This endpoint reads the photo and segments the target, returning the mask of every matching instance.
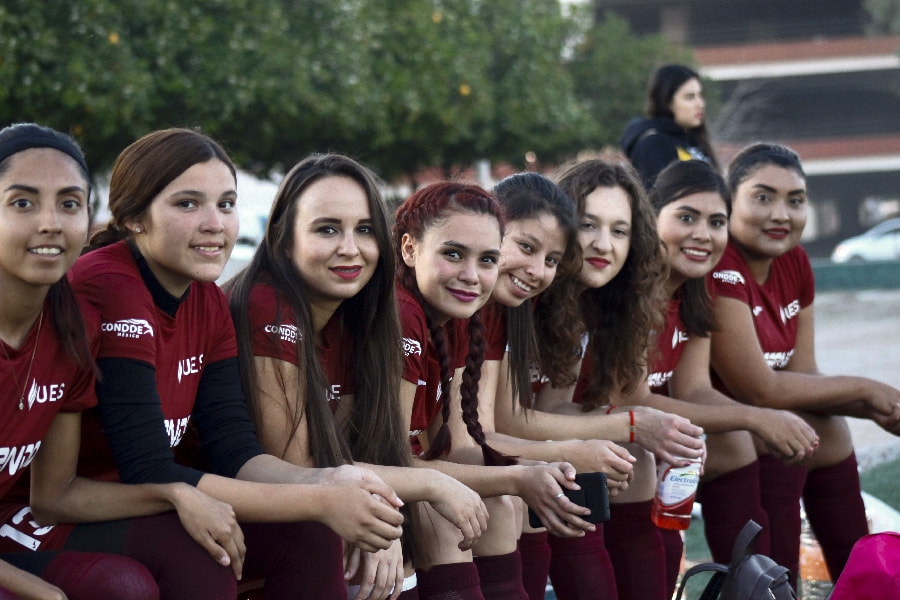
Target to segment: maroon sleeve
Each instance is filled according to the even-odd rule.
[[[723,257],[715,268],[708,276],[709,287],[714,297],[719,295],[739,300],[749,305],[751,302],[748,284],[749,273],[746,268],[746,264],[733,245],[729,244]]]
[[[416,384],[427,379],[427,370],[425,355],[428,345],[428,328],[423,310],[408,293],[401,294],[398,287],[398,302],[403,340],[404,364],[402,378],[407,381]]]

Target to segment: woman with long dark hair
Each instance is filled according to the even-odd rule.
[[[264,449],[291,462],[306,466],[331,466],[352,461],[366,464],[388,482],[406,503],[426,501],[461,530],[467,548],[485,528],[487,513],[479,496],[449,476],[431,469],[407,470],[411,463],[407,434],[402,422],[399,391],[402,356],[400,325],[394,290],[395,271],[389,217],[376,177],[368,168],[343,155],[321,154],[303,159],[285,176],[274,201],[265,236],[250,265],[228,284],[232,315],[235,321],[244,387]],[[408,503],[403,537],[407,561],[400,553],[400,540],[395,541],[391,550],[365,557],[356,598],[406,597],[415,592],[413,566],[422,560],[422,544],[417,505]]]
[[[571,325],[582,337],[581,348],[570,361],[569,378],[575,383],[564,388],[545,384],[537,395],[536,408],[570,415],[595,412],[624,412],[627,449],[638,459],[634,466],[635,479],[624,492],[610,500],[611,520],[603,525],[603,539],[586,548],[574,548],[571,542],[552,543],[551,580],[576,580],[587,559],[604,567],[605,580],[596,584],[620,598],[663,598],[666,592],[663,538],[649,516],[656,481],[654,456],[646,449],[661,444],[657,439],[645,446],[638,431],[640,414],[649,409],[635,405],[644,393],[650,336],[661,324],[665,265],[655,226],[655,219],[642,187],[631,168],[593,158],[563,170],[558,185],[577,203],[579,219],[579,240],[582,252],[582,268],[570,278],[563,278],[538,298],[538,305],[550,310],[561,298],[576,297],[579,305],[578,320]],[[670,416],[682,426],[662,433],[671,439],[656,455],[661,459],[680,465],[703,454],[702,430],[681,417]],[[575,588],[566,597],[584,597],[584,588]]]
[[[443,541],[454,535],[437,519],[425,530],[431,555],[429,568],[419,571],[420,594],[427,598],[440,598],[448,592],[459,598],[524,598],[516,541],[520,530],[517,508],[508,496],[520,496],[562,535],[577,535],[594,527],[580,518],[586,511],[565,498],[561,487],[574,488],[574,469],[567,463],[518,464],[489,446],[479,420],[478,391],[485,354],[484,325],[478,311],[489,299],[497,280],[502,232],[502,210],[494,198],[478,186],[443,181],[420,189],[397,208],[394,239],[398,270],[397,286],[406,362],[399,390],[415,453],[414,464],[436,468],[460,480],[484,497],[491,517],[489,533],[481,538],[475,566],[471,554]],[[466,323],[466,336],[457,335],[459,325]],[[480,583],[479,572],[492,574]]]
[[[749,518],[765,527],[757,541],[756,552],[768,549],[769,523],[760,505],[759,466],[751,433],[786,462],[800,462],[813,454],[819,441],[815,431],[798,416],[788,411],[749,406],[734,401],[714,389],[709,374],[710,338],[713,328],[712,308],[705,278],[721,258],[726,248],[728,220],[731,209],[731,195],[724,180],[707,162],[692,160],[673,163],[660,173],[649,196],[657,217],[657,228],[665,249],[669,269],[665,285],[667,301],[665,326],[654,336],[656,344],[648,375],[649,390],[639,402],[688,417],[707,432],[708,454],[699,492],[707,538],[714,560],[728,563],[737,536]],[[674,590],[682,555],[681,537],[676,530],[662,529],[667,552],[667,583],[670,595]]]
[[[87,422],[80,468],[96,478],[121,479],[128,483],[185,482],[232,506],[242,528],[248,551],[242,574],[252,579],[265,577],[266,594],[281,598],[302,597],[310,577],[317,577],[319,597],[346,597],[341,559],[308,543],[319,538],[322,524],[366,551],[387,548],[401,533],[400,499],[372,472],[349,464],[310,470],[263,452],[255,434],[242,391],[235,333],[226,299],[215,284],[230,254],[237,232],[235,169],[224,150],[208,136],[186,128],[151,132],[123,150],[112,171],[109,202],[112,218],[107,228],[92,237],[93,249],[78,260],[69,277],[76,292],[100,312],[100,332],[98,414]],[[203,459],[185,454],[184,439],[199,441]]]
[[[136,599],[211,597],[193,593],[193,580],[175,589],[172,581],[186,572],[167,558],[167,553],[178,554],[197,582],[216,593],[234,593],[234,574],[240,573],[243,556],[242,543],[229,507],[184,484],[125,486],[76,476],[82,412],[94,406],[98,315],[76,298],[65,275],[80,253],[88,232],[90,185],[85,159],[76,142],[62,133],[33,124],[16,124],[0,131],[0,342],[4,401],[0,407],[0,532],[0,598],[108,598]],[[103,543],[103,533],[119,527],[119,522],[101,522],[133,517],[144,526],[168,534],[166,553],[160,551],[151,538],[110,548]],[[179,515],[145,516],[175,509]]]
[[[701,159],[718,169],[718,164],[710,142],[705,120],[705,103],[699,74],[687,65],[667,64],[656,69],[649,79],[647,88],[646,117],[636,117],[627,124],[619,142],[620,146],[640,175],[645,185],[649,189],[660,171],[675,160]]]
[[[871,419],[892,433],[900,432],[900,390],[864,377],[826,376],[818,371],[814,349],[814,281],[809,259],[799,242],[806,222],[808,201],[805,174],[798,154],[781,145],[761,143],[744,148],[730,163],[727,180],[733,199],[728,249],[709,279],[714,290],[711,362],[717,386],[727,395],[750,405],[797,411],[815,429],[820,441],[817,451],[798,466],[788,465],[763,447],[759,447],[761,500],[771,526],[771,557],[797,575],[799,566],[800,497],[812,528],[822,546],[831,578],[837,579],[856,540],[867,533],[867,523],[860,491],[856,459],[845,415]]]

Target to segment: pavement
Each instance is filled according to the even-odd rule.
[[[827,375],[855,375],[868,377],[884,382],[900,389],[900,290],[873,290],[869,291],[839,291],[819,293],[815,301],[816,321],[815,342],[817,363],[821,372]],[[880,462],[900,457],[900,438],[888,433],[870,421],[850,418],[849,423],[860,466],[864,470]]]

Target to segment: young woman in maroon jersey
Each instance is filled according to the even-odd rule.
[[[363,462],[381,476],[407,502],[426,501],[463,533],[463,546],[468,548],[486,526],[487,511],[478,495],[452,478],[430,468],[410,472],[411,460],[398,394],[402,361],[400,326],[394,290],[394,261],[388,212],[375,175],[354,160],[337,154],[312,155],[295,166],[283,179],[268,219],[266,235],[251,264],[228,285],[237,332],[245,389],[264,449],[291,462],[308,466],[331,466],[352,460]],[[413,565],[421,560],[421,539],[416,517],[404,527],[404,543],[408,550],[405,572],[399,539],[389,549],[373,555],[365,552],[356,598],[414,597]]]
[[[394,240],[398,268],[397,287],[406,361],[400,391],[418,466],[434,467],[455,477],[485,497],[491,517],[489,533],[481,538],[477,559],[485,568],[474,567],[471,554],[441,541],[458,535],[435,518],[425,529],[431,567],[419,572],[420,594],[428,598],[451,592],[462,598],[508,598],[524,598],[516,542],[521,527],[516,507],[506,495],[520,496],[562,536],[594,528],[579,517],[586,512],[563,496],[561,486],[573,489],[574,470],[568,463],[517,465],[488,446],[478,419],[478,389],[484,355],[484,329],[478,311],[490,297],[496,281],[502,231],[500,207],[491,195],[477,186],[445,182],[420,188],[397,209]],[[458,320],[468,320],[468,342],[464,348],[456,332]],[[479,571],[492,573],[479,591]]]
[[[534,441],[523,431],[534,419],[542,416],[530,411],[526,417],[522,412],[532,406],[532,376],[537,373],[541,356],[551,361],[571,354],[580,342],[569,326],[578,309],[573,297],[568,304],[560,302],[537,320],[543,327],[539,333],[535,327],[533,300],[551,284],[558,273],[571,274],[580,267],[580,251],[577,244],[576,206],[556,184],[536,173],[521,173],[505,178],[492,190],[505,211],[506,230],[501,247],[498,282],[482,315],[485,325],[485,358],[479,390],[479,416],[487,438],[496,448],[507,454],[533,460],[553,461],[568,460],[581,472],[605,472],[612,495],[626,487],[632,473],[631,463],[633,459],[625,449],[609,441],[598,439],[574,440],[569,429],[579,417],[560,417],[560,421],[571,421],[554,430],[552,439],[561,441]],[[545,529],[531,531],[530,527],[520,540],[524,589],[530,598],[543,598],[549,565],[549,552],[534,552],[547,547],[547,534]],[[617,417],[603,415],[604,424],[591,433],[615,435],[614,426],[624,431]],[[529,439],[498,433],[495,428],[495,422],[514,429]],[[580,544],[601,534],[590,530],[584,538],[572,543]],[[521,408],[513,406],[513,397],[519,398]],[[568,582],[559,581],[561,594]],[[588,579],[595,574],[590,571],[580,579]],[[553,367],[544,366],[544,371],[554,373]],[[564,521],[557,527],[568,527]]]
[[[69,274],[74,290],[96,308],[101,317],[97,419],[88,422],[87,447],[82,449],[81,469],[103,479],[120,476],[125,482],[185,482],[232,506],[242,524],[247,553],[242,573],[253,579],[264,575],[267,595],[280,598],[301,597],[311,578],[317,581],[319,597],[345,598],[341,557],[333,553],[320,524],[299,521],[317,521],[366,550],[386,549],[401,533],[400,499],[373,472],[350,465],[321,469],[306,469],[264,453],[255,435],[241,388],[235,334],[225,297],[215,285],[234,244],[237,231],[235,169],[221,147],[205,135],[181,128],[150,133],[122,151],[114,166],[110,186],[111,222],[91,240],[95,248],[80,258]],[[188,425],[199,440],[209,470],[198,468],[195,456],[188,467],[175,461],[172,448],[181,453]],[[223,541],[230,545],[241,541],[236,535]]]
[[[729,244],[723,258],[710,277],[715,293],[711,342],[711,362],[719,387],[733,398],[752,405],[799,411],[820,437],[819,449],[800,466],[787,466],[780,460],[787,452],[773,455],[760,447],[760,490],[771,527],[771,555],[776,561],[798,574],[800,525],[799,500],[802,494],[806,515],[823,548],[831,578],[838,578],[854,542],[868,531],[860,490],[857,465],[849,430],[843,415],[870,418],[892,433],[900,432],[900,390],[864,377],[825,376],[818,372],[814,350],[814,282],[809,260],[799,242],[807,217],[806,178],[798,156],[791,149],[775,144],[757,144],[744,149],[729,164],[728,182],[733,198]]]
[[[715,561],[728,563],[736,537],[749,518],[764,526],[764,531],[757,540],[756,552],[767,553],[770,527],[760,504],[759,487],[759,465],[750,432],[759,437],[773,453],[788,462],[798,462],[813,454],[819,439],[810,426],[792,412],[743,405],[728,398],[713,388],[709,375],[710,335],[712,328],[711,302],[705,279],[723,255],[726,245],[731,196],[723,178],[708,163],[693,160],[674,163],[660,173],[650,193],[650,200],[656,213],[659,236],[665,247],[670,272],[664,286],[668,300],[665,325],[655,336],[656,342],[648,379],[652,393],[643,398],[648,405],[685,416],[706,431],[708,453],[700,493],[707,539]],[[670,595],[674,590],[682,553],[681,537],[676,530],[662,529],[667,552],[667,583]]]
[[[236,551],[231,558],[214,540],[231,514],[230,508],[183,484],[128,486],[93,481],[76,476],[81,412],[96,404],[94,389],[96,335],[87,336],[80,309],[87,313],[89,325],[98,325],[89,306],[79,306],[65,275],[80,253],[88,231],[90,184],[85,160],[76,142],[59,132],[32,124],[19,124],[0,130],[0,360],[0,388],[5,389],[0,414],[0,598],[147,599],[182,597],[171,589],[177,575],[184,575],[149,538],[109,548],[93,541],[92,534],[119,527],[114,523],[52,526],[58,523],[84,523],[139,516],[177,509],[197,541],[191,538],[175,517],[138,518],[142,531],[157,531],[167,536],[168,552],[176,552],[197,579],[219,593],[234,591],[234,578],[227,568],[230,560],[239,567],[243,555]],[[30,497],[27,473],[31,466]]]
[[[573,584],[570,598],[587,597],[599,588],[621,598],[662,598],[665,594],[663,538],[650,519],[650,507],[655,488],[655,464],[649,447],[663,460],[684,464],[678,457],[696,458],[702,455],[701,429],[684,418],[635,405],[644,393],[646,382],[646,357],[651,332],[661,317],[664,265],[652,213],[640,183],[629,168],[599,160],[588,160],[569,167],[562,175],[558,185],[578,204],[580,242],[583,259],[577,275],[559,278],[549,290],[537,298],[538,310],[551,310],[560,298],[577,297],[580,308],[572,327],[583,335],[584,359],[579,361],[579,351],[569,356],[569,381],[578,380],[573,386],[543,385],[537,396],[536,409],[576,416],[595,411],[625,413],[618,417],[621,430],[611,439],[628,443],[627,447],[636,458],[634,481],[611,501],[612,519],[602,528],[605,547],[596,539],[575,548],[576,542],[562,541],[551,555],[551,568],[562,580],[579,582],[579,574],[592,568],[606,576],[592,584],[593,591]],[[648,431],[647,424],[663,421],[670,427]],[[610,561],[615,579],[609,576]],[[649,418],[643,424],[644,411]]]

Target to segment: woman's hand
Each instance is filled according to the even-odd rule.
[[[364,480],[346,481],[323,485],[321,489],[324,498],[320,510],[320,520],[347,542],[359,546],[362,550],[373,552],[390,547],[391,543],[402,535],[403,516],[398,510],[403,504],[390,487],[380,480],[374,473],[365,469],[358,469],[371,473],[371,477],[366,476]],[[389,502],[389,498],[395,501]]]
[[[762,439],[770,453],[789,465],[799,464],[813,455],[818,447],[819,443],[819,436],[812,427],[800,416],[790,411],[762,408],[759,412],[758,427],[754,428],[754,433]]]
[[[372,553],[362,551],[355,547],[350,547],[351,554],[347,561],[345,577],[352,578],[361,563],[358,593],[354,596],[354,600],[384,600],[388,598],[395,600],[401,595],[404,578],[404,569],[401,543],[399,539],[393,541],[389,548]]]
[[[872,410],[872,414],[870,418],[886,430],[896,434],[900,428],[900,391],[886,384],[873,380],[866,380],[865,394],[863,399]]]
[[[468,487],[455,479],[438,471],[434,471],[434,491],[429,503],[439,514],[459,529],[463,536],[458,546],[463,551],[470,549],[486,529],[489,516],[488,512],[480,496]]]
[[[581,518],[590,514],[590,509],[577,505],[564,495],[563,488],[574,490],[581,489],[574,481],[576,472],[574,467],[567,462],[541,463],[519,460],[520,464],[517,468],[519,473],[517,493],[538,516],[549,532],[560,537],[581,537],[585,531],[594,531],[597,527]]]
[[[606,474],[609,495],[614,496],[627,489],[633,478],[633,463],[637,460],[627,449],[610,441],[592,439],[594,440],[571,440],[565,443],[565,456],[578,472],[585,473],[600,472]]]
[[[67,595],[59,588],[26,571],[20,569],[0,559],[0,589],[11,594],[1,594],[1,598],[18,598],[22,600],[67,600]]]
[[[220,501],[187,484],[175,484],[177,488],[173,500],[180,521],[190,536],[208,551],[211,556],[221,565],[230,566],[236,578],[240,581],[246,550],[243,534],[233,509],[229,504]]]
[[[645,406],[630,406],[616,408],[613,413],[633,411],[634,417],[634,441],[664,461],[676,466],[685,466],[690,463],[686,459],[701,459],[706,448],[700,437],[703,433],[703,429],[694,425],[686,418]]]

